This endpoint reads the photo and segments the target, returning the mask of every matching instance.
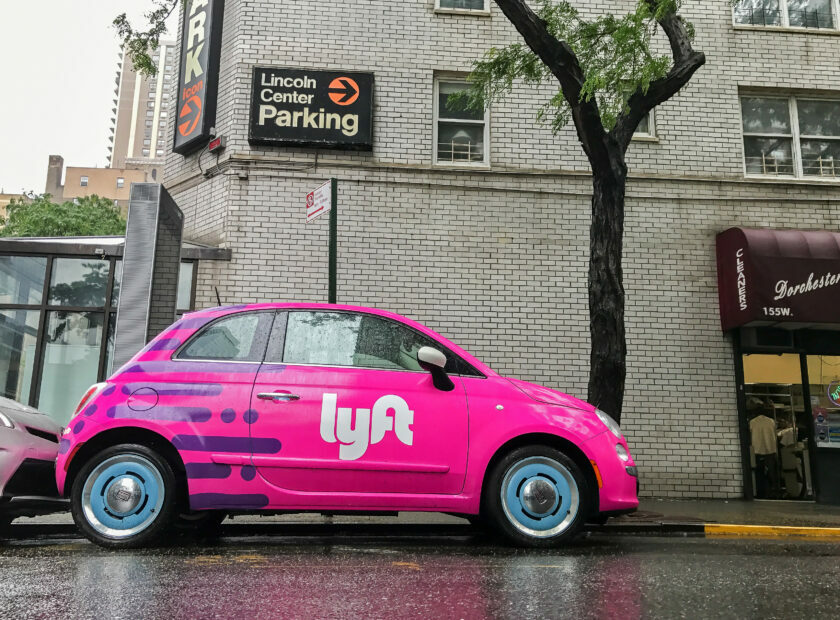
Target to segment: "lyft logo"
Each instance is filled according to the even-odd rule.
[[[355,423],[351,426],[353,415],[353,408],[337,407],[337,394],[323,394],[320,430],[321,438],[328,443],[340,443],[339,456],[340,460],[357,460],[365,454],[369,445],[377,444],[384,439],[386,432],[393,431],[402,443],[409,446],[413,445],[413,432],[410,428],[414,420],[414,413],[403,398],[396,395],[386,395],[379,398],[374,404],[372,409],[356,408],[355,413]]]

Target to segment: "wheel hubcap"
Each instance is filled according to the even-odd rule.
[[[553,507],[557,499],[555,487],[547,480],[540,478],[533,478],[524,484],[521,493],[521,502],[526,511],[534,515],[542,516],[548,513]]]
[[[137,480],[131,477],[125,476],[113,481],[108,488],[105,495],[105,502],[110,511],[119,515],[126,515],[133,511],[141,501],[142,495],[141,487]]]
[[[580,509],[580,494],[575,478],[567,468],[559,462],[547,457],[536,456],[526,458],[513,464],[506,472],[501,485],[501,496],[503,512],[513,526],[523,534],[539,538],[548,538],[556,536],[569,528],[576,518]]]
[[[157,519],[163,506],[166,491],[162,475],[156,466],[145,457],[135,454],[125,454],[109,458],[97,465],[86,479],[82,492],[82,509],[84,517],[93,529],[105,537],[115,539],[125,539],[144,531]]]

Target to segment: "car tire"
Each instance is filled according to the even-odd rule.
[[[557,449],[542,444],[515,449],[497,462],[490,473],[484,499],[488,520],[507,540],[519,546],[534,547],[554,547],[572,541],[586,523],[591,491],[587,480],[575,462]]]
[[[94,543],[107,548],[135,548],[149,545],[157,540],[165,533],[173,518],[177,503],[177,480],[171,464],[154,450],[140,444],[122,444],[107,448],[85,463],[74,480],[71,491],[71,511],[75,522],[83,534]]]
[[[7,536],[10,532],[10,527],[11,523],[15,518],[12,516],[4,515],[0,515],[0,537]]]

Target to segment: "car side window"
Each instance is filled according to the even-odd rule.
[[[212,323],[201,330],[177,353],[176,358],[188,360],[233,361],[262,362],[273,313],[245,313],[230,315]]]
[[[440,348],[433,340],[396,322],[369,315],[341,312],[316,312],[296,311],[288,314],[283,357],[283,363],[357,367],[381,369],[423,371],[417,360],[417,351],[424,346]],[[454,356],[448,355],[447,372],[457,373],[458,364]]]

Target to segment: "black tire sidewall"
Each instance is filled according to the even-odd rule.
[[[575,462],[565,454],[554,448],[542,444],[517,448],[506,455],[495,465],[489,475],[483,499],[483,505],[486,510],[487,519],[497,532],[503,535],[505,539],[519,546],[534,547],[555,547],[569,542],[574,539],[585,525],[591,493],[587,480]],[[579,496],[579,507],[576,517],[566,530],[550,538],[539,538],[528,535],[518,530],[505,515],[501,499],[501,485],[506,473],[513,465],[522,460],[534,456],[547,457],[557,462],[568,470],[577,484]]]
[[[87,538],[98,545],[109,548],[134,548],[148,545],[158,540],[168,528],[172,521],[178,501],[177,480],[171,464],[161,455],[149,447],[138,444],[120,444],[104,449],[86,462],[75,477],[71,490],[71,512],[76,525]],[[140,456],[151,462],[157,469],[163,479],[164,487],[164,500],[157,518],[144,530],[128,538],[116,539],[102,535],[86,520],[82,506],[82,495],[85,482],[95,467],[109,458],[128,454]]]

